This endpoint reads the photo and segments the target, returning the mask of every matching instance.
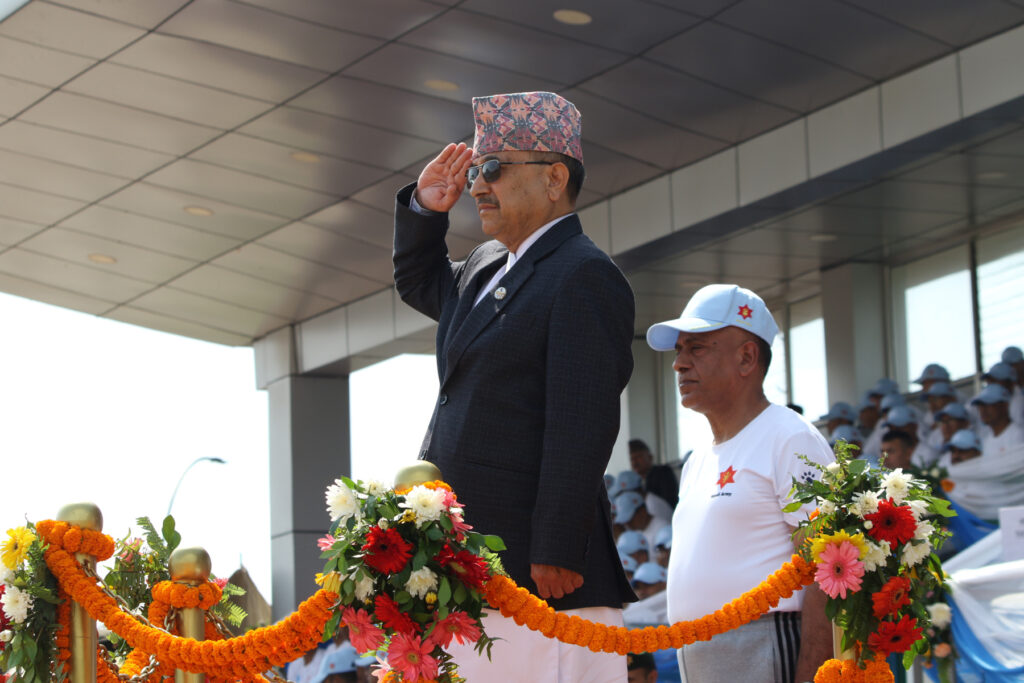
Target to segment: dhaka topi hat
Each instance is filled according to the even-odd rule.
[[[751,332],[771,346],[778,331],[778,327],[763,300],[752,291],[733,284],[714,284],[703,287],[693,295],[678,318],[653,325],[647,330],[647,342],[654,351],[669,351],[674,349],[680,332],[695,333],[705,333],[732,326]]]
[[[473,98],[472,102],[475,130],[473,149],[474,157],[502,151],[528,151],[553,152],[565,155],[583,163],[581,140],[581,115],[573,104],[555,93],[539,91],[493,95]]]

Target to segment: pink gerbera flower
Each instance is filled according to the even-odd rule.
[[[369,614],[362,610],[358,610],[348,607],[342,612],[342,620],[349,628],[349,640],[358,653],[378,650],[384,642],[384,631],[374,624]]]
[[[388,662],[392,669],[401,673],[404,680],[413,681],[420,679],[434,679],[438,673],[438,664],[436,659],[430,654],[435,646],[431,643],[425,642],[415,635],[400,633],[392,637],[388,650]]]
[[[454,637],[460,644],[474,643],[479,639],[481,632],[475,620],[464,612],[454,612],[436,624],[432,633],[428,638],[429,642],[447,648]]]
[[[860,589],[864,572],[864,565],[859,559],[859,549],[849,541],[844,541],[840,544],[831,543],[821,552],[815,576],[815,580],[826,594],[833,599],[840,595],[845,600],[848,591],[852,594]]]
[[[471,525],[466,524],[460,511],[457,513],[452,513],[450,519],[452,523],[453,531],[457,539],[461,542],[465,538],[465,533],[473,528]]]
[[[318,548],[322,551],[326,551],[332,547],[336,540],[332,535],[328,534],[317,540]]]

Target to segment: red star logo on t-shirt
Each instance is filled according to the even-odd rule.
[[[735,482],[734,476],[736,473],[731,464],[726,470],[721,472],[717,483],[722,490],[727,484]]]
[[[752,314],[752,309],[748,306],[744,304],[738,308],[738,314],[741,318],[746,319],[751,318]]]

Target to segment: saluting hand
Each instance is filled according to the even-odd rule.
[[[571,593],[583,585],[584,580],[582,575],[567,569],[555,566],[542,564],[531,564],[531,577],[537,586],[540,597],[544,599],[553,598],[561,598]]]
[[[460,196],[467,182],[465,175],[471,164],[472,150],[464,143],[451,143],[443,149],[441,153],[424,168],[419,177],[416,190],[416,200],[420,205],[429,210],[442,213],[450,211]]]

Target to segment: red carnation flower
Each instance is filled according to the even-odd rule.
[[[395,601],[388,596],[381,594],[374,599],[375,615],[386,628],[398,633],[415,634],[420,633],[420,628],[406,613],[402,612]]]
[[[401,571],[409,560],[411,545],[403,539],[396,529],[392,528],[384,530],[374,526],[368,534],[366,543],[361,547],[365,554],[364,559],[365,563],[382,574],[393,574]]]
[[[904,652],[914,643],[921,638],[923,629],[917,626],[916,620],[904,615],[898,622],[884,621],[880,623],[878,631],[869,635],[868,644],[872,650],[884,656],[897,652]]]
[[[900,608],[910,604],[909,592],[910,588],[910,580],[905,577],[893,577],[877,592],[872,595],[874,617],[881,619],[890,615],[895,615]]]
[[[3,631],[7,629],[9,625],[9,620],[5,612],[1,606],[0,608],[0,631]],[[6,585],[0,582],[0,599],[4,594],[6,589]],[[0,651],[4,650],[5,644],[1,640],[0,643]]]
[[[444,568],[450,567],[458,578],[467,586],[481,591],[489,575],[489,569],[487,563],[481,558],[466,550],[462,550],[457,553],[453,553],[447,544],[435,559]]]
[[[895,505],[888,501],[879,501],[877,513],[865,515],[864,519],[872,521],[872,528],[868,530],[868,534],[877,541],[888,541],[892,548],[909,541],[913,538],[916,528],[916,523],[911,509],[907,506]]]

